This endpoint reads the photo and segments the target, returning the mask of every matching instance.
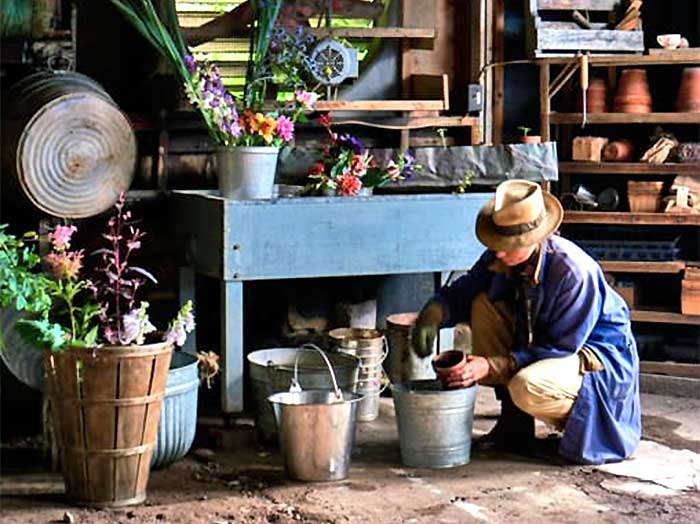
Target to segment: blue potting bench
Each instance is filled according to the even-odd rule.
[[[416,273],[439,273],[446,276],[450,271],[470,268],[483,250],[474,233],[476,215],[490,193],[355,197],[351,198],[327,197],[283,198],[264,201],[238,201],[221,198],[217,192],[197,191],[173,191],[172,215],[175,226],[180,264],[180,299],[194,298],[194,274],[199,273],[221,280],[222,409],[225,413],[243,410],[243,282],[254,280]]]

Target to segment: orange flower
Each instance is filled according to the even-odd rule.
[[[264,140],[267,144],[271,143],[274,137],[274,133],[277,126],[277,122],[274,118],[270,117],[264,117],[259,113],[255,115],[259,123],[259,128],[258,133],[262,136]],[[258,120],[258,116],[260,117]]]

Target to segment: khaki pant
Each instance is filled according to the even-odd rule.
[[[471,323],[473,354],[486,357],[490,363],[490,375],[480,384],[493,385],[506,385],[514,404],[523,411],[560,429],[563,428],[580,389],[583,377],[581,370],[581,364],[578,353],[567,357],[540,360],[515,372],[510,354],[514,338],[514,315],[512,307],[502,302],[494,304],[489,301],[485,293],[480,293],[472,304]]]

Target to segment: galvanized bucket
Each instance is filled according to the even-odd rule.
[[[262,146],[236,146],[227,148],[223,147],[216,149],[216,155],[221,196],[234,200],[267,199],[272,199],[279,148]]]
[[[249,363],[253,397],[255,406],[255,419],[258,438],[263,443],[275,442],[277,435],[273,410],[267,399],[271,394],[288,390],[294,376],[294,364],[297,356],[301,355],[298,364],[298,379],[302,389],[331,390],[333,385],[323,360],[317,353],[306,351],[299,348],[274,348],[251,352],[247,357]],[[359,360],[353,356],[332,352],[328,357],[332,365],[340,388],[345,391],[355,391],[358,376]]]
[[[173,352],[165,389],[165,394],[161,410],[156,442],[151,460],[151,469],[161,468],[173,463],[185,456],[192,444],[195,436],[197,421],[198,395],[199,388],[198,361],[197,356],[179,351]]]
[[[400,444],[402,462],[405,466],[420,468],[449,468],[469,463],[471,447],[475,400],[477,387],[448,390],[443,390],[440,382],[431,380],[392,385]]]
[[[333,391],[317,390],[302,391],[297,380],[293,380],[290,391],[272,394],[268,399],[274,408],[277,425],[279,429],[279,441],[287,472],[290,478],[305,481],[333,481],[347,478],[352,450],[355,438],[357,407],[362,396],[354,393],[341,391],[335,378],[333,368],[327,356],[319,349],[315,348],[322,356],[328,368],[333,385]],[[310,349],[307,345],[304,350]]]
[[[392,384],[401,384],[419,380],[435,379],[436,375],[431,364],[431,358],[421,358],[414,351],[412,345],[412,330],[419,313],[400,313],[391,315],[386,318],[387,333],[389,352],[385,366]],[[436,355],[436,345],[432,351],[431,357]]]
[[[13,325],[19,320],[30,316],[25,312],[21,312],[12,307],[0,308],[0,356],[5,364],[15,377],[27,386],[39,390],[44,390],[44,368],[42,352],[24,341]]]
[[[375,420],[379,413],[379,396],[389,383],[384,373],[382,365],[388,353],[388,348],[386,339],[381,332],[375,329],[359,328],[338,328],[330,331],[328,335],[339,352],[355,356],[360,360],[358,382],[356,392],[364,397],[358,405],[358,421],[362,422]]]

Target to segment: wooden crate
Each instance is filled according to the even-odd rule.
[[[585,136],[575,137],[572,146],[572,157],[574,161],[600,162],[603,149],[608,142],[608,139],[603,137]]]
[[[526,34],[528,51],[533,57],[573,55],[580,51],[589,51],[595,53],[640,53],[644,51],[644,36],[642,30],[618,30],[606,29],[607,23],[591,23],[591,29],[583,29],[572,19],[573,11],[612,11],[620,0],[526,0],[527,19]],[[549,20],[554,14],[558,16],[560,20]]]

